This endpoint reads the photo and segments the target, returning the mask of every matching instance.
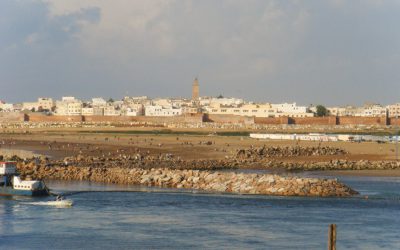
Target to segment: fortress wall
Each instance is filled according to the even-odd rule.
[[[27,119],[25,115],[25,114],[17,112],[0,112],[0,121],[1,123],[14,122],[23,122]]]
[[[289,124],[289,118],[287,117],[255,117],[254,120],[256,124],[264,124],[269,125],[267,124],[274,125]]]
[[[289,122],[290,124],[303,125],[337,125],[337,118],[334,116],[329,116],[325,117],[312,117],[296,118],[289,118]]]
[[[224,123],[236,123],[249,124],[253,124],[255,123],[255,119],[254,117],[244,116],[231,115],[227,114],[226,115],[218,114],[206,114],[204,117],[203,121],[207,122]]]
[[[338,124],[341,125],[387,125],[387,121],[386,117],[349,117],[341,116],[343,117],[338,117]]]
[[[81,122],[83,121],[83,117],[79,115],[75,116],[63,116],[51,115],[47,115],[36,113],[34,114],[28,114],[27,117],[27,121],[32,122]]]

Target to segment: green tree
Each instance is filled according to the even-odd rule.
[[[327,116],[328,115],[328,111],[325,106],[321,105],[317,105],[316,108],[316,116],[319,117]]]

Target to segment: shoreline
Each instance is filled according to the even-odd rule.
[[[378,170],[367,169],[363,170],[335,170],[317,171],[313,172],[318,175],[333,176],[344,176],[365,177],[400,177],[400,169],[394,169]]]

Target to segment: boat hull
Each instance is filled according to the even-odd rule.
[[[33,190],[22,190],[14,189],[10,187],[0,187],[0,195],[3,196],[48,196],[49,194],[48,190],[47,189]]]

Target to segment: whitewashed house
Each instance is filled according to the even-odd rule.
[[[145,116],[177,116],[182,115],[182,108],[178,108],[170,106],[152,105],[146,105],[145,108]]]

